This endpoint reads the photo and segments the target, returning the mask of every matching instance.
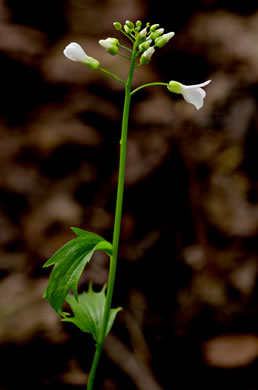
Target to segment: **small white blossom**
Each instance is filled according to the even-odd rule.
[[[73,61],[84,63],[86,65],[91,69],[98,69],[100,64],[99,65],[99,61],[93,58],[88,56],[79,44],[75,42],[73,42],[66,46],[64,50],[64,55],[69,59]]]
[[[64,50],[64,55],[69,59],[73,61],[82,62],[84,63],[87,62],[88,58],[89,58],[85,52],[79,44],[75,42],[73,42],[66,46],[66,47]]]
[[[187,103],[193,104],[196,108],[198,111],[203,105],[203,101],[206,95],[206,92],[201,88],[209,84],[211,80],[209,80],[205,82],[200,84],[187,86],[180,83],[176,81],[170,81],[168,87],[169,91],[178,94],[182,94],[182,95]]]

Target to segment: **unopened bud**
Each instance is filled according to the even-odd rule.
[[[99,61],[93,58],[88,56],[79,44],[75,42],[73,42],[66,46],[64,50],[64,55],[69,59],[73,61],[80,62],[84,64],[88,67],[93,70],[97,70],[98,69],[100,65]]]
[[[142,24],[142,23],[139,19],[136,23],[136,26],[139,30],[141,28]]]
[[[113,24],[116,30],[121,31],[122,29],[122,24],[118,22],[114,22]]]
[[[147,30],[145,27],[144,29],[140,31],[137,37],[137,43],[138,45],[145,41],[145,39],[147,35]]]
[[[154,40],[160,36],[164,33],[164,28],[161,28],[151,33],[150,38]]]
[[[139,50],[142,51],[146,51],[150,46],[152,42],[152,40],[150,39],[144,42],[139,45]]]
[[[140,60],[140,64],[148,64],[150,61],[152,56],[155,51],[154,47],[149,47],[141,56]]]
[[[128,34],[130,34],[131,30],[130,29],[127,25],[124,25],[124,31]]]
[[[133,22],[132,22],[128,20],[125,22],[125,24],[130,30],[130,31],[134,29],[134,25]]]
[[[170,33],[165,34],[155,39],[155,45],[160,48],[162,48],[175,34],[174,32],[170,32]]]
[[[150,27],[150,32],[154,32],[159,26],[159,24],[155,24]]]
[[[115,38],[108,38],[104,40],[100,40],[99,43],[109,54],[114,55],[118,53],[118,49],[119,41]]]

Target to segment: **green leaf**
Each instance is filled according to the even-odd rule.
[[[90,260],[93,254],[97,250],[102,250],[109,255],[112,255],[112,245],[100,236],[99,235],[76,228],[72,228],[73,232],[78,236],[67,243],[61,248],[45,263],[43,267],[54,265],[54,267],[51,273],[49,281],[43,297],[48,299],[50,303],[57,313],[64,316],[62,309],[63,302],[70,289],[72,289],[76,299],[78,299],[78,282],[85,267]]]
[[[67,295],[66,300],[71,307],[74,315],[74,317],[65,317],[62,321],[75,323],[74,324],[84,332],[92,334],[96,342],[98,342],[102,323],[103,319],[106,296],[105,295],[105,285],[100,292],[94,292],[90,284],[88,292],[84,292],[78,296],[78,300],[71,294]],[[106,331],[106,336],[111,328],[115,319],[116,315],[122,308],[120,307],[115,309],[111,309]]]

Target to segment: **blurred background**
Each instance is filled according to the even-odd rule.
[[[31,386],[37,389],[84,389],[94,351],[94,343],[90,335],[81,333],[73,324],[63,323],[42,296],[51,270],[41,266],[61,246],[74,236],[69,226],[76,226],[99,234],[111,241],[115,204],[123,94],[122,84],[97,71],[92,71],[65,58],[62,51],[71,40],[80,43],[88,55],[97,58],[103,67],[126,79],[128,69],[127,59],[110,56],[97,42],[112,35],[125,44],[124,38],[113,28],[113,21],[138,20],[160,24],[166,32],[175,31],[176,35],[163,49],[157,50],[149,65],[138,68],[135,73],[133,87],[149,82],[177,80],[185,84],[196,84],[211,79],[204,106],[200,111],[163,87],[146,88],[133,96],[129,130],[126,184],[117,279],[113,306],[123,306],[105,346],[97,377],[96,390],[171,390],[180,382],[180,388],[258,390],[258,287],[257,283],[258,179],[257,163],[258,121],[257,109],[258,89],[258,7],[254,1],[206,0],[160,4],[152,0],[0,0],[0,86],[1,90],[0,121],[0,346],[1,365],[0,390],[7,390]],[[88,266],[81,279],[80,290],[84,290],[91,279],[97,291],[107,281],[108,259],[99,251]]]

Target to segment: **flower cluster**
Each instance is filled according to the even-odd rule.
[[[161,48],[172,39],[176,33],[172,32],[164,33],[164,28],[160,28],[160,24],[153,24],[147,23],[145,27],[142,26],[142,22],[138,20],[135,24],[127,19],[123,27],[120,22],[114,22],[113,24],[116,30],[120,32],[130,40],[133,46],[133,50],[121,44],[117,38],[110,37],[99,41],[99,43],[111,56],[118,55],[128,59],[134,63],[134,68],[149,63],[152,57],[155,52],[156,48]],[[206,93],[202,88],[210,83],[210,80],[200,84],[187,86],[176,81],[171,81],[168,83],[150,83],[145,86],[163,84],[165,84],[170,92],[178,94],[182,94],[186,102],[194,105],[199,110],[203,105],[203,103]],[[72,42],[64,49],[64,55],[71,60],[81,62],[91,69],[103,71],[125,84],[119,77],[108,71],[100,67],[100,64],[98,60],[87,55],[78,43]],[[121,51],[125,50],[131,55],[124,55]],[[135,65],[138,56],[138,64]]]
[[[155,51],[155,47],[162,48],[175,34],[174,32],[170,32],[164,35],[164,28],[159,28],[159,24],[150,25],[148,22],[144,28],[142,28],[142,22],[138,20],[135,24],[127,19],[123,27],[120,22],[114,22],[114,27],[125,35],[136,44],[137,51],[137,55],[141,54],[139,65],[146,64],[150,62],[151,58]]]

